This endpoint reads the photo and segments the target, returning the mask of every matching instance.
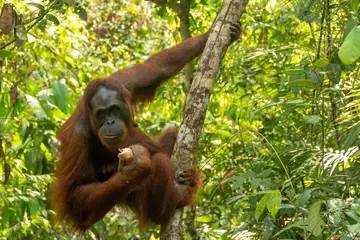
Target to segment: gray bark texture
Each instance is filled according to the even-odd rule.
[[[238,21],[249,0],[224,0],[222,8],[214,23],[203,53],[200,60],[197,72],[196,72],[188,95],[184,112],[184,118],[181,126],[179,132],[172,157],[177,169],[176,176],[178,175],[179,171],[188,169],[193,166],[194,155],[199,137],[204,121],[212,89],[215,81],[223,58],[231,40],[230,33],[230,23]],[[182,239],[182,231],[181,227],[182,219],[182,209],[177,209],[174,214],[173,217],[166,228],[161,229],[161,240],[178,240]]]

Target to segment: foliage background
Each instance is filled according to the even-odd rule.
[[[231,45],[226,56],[213,93],[195,159],[202,170],[204,186],[197,199],[195,224],[198,236],[203,239],[360,239],[359,162],[359,82],[360,30],[358,26],[359,0],[291,1],[257,0],[250,2],[241,20],[244,26],[242,40]],[[0,35],[0,158],[2,166],[0,173],[0,239],[155,239],[159,237],[159,227],[138,231],[135,216],[122,209],[115,209],[83,236],[78,235],[60,225],[54,225],[52,221],[54,214],[47,200],[57,158],[55,136],[60,125],[72,112],[87,83],[91,80],[145,59],[151,54],[181,41],[177,15],[170,8],[173,1],[119,1],[91,0],[84,1],[40,0],[34,1],[6,0],[0,4],[12,3],[21,20],[14,32]],[[136,116],[139,127],[154,137],[164,128],[180,126],[186,91],[183,72],[158,90],[156,101]],[[194,0],[191,5],[190,31],[194,35],[204,32],[210,27],[222,2]]]

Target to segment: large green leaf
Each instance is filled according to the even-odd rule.
[[[4,58],[11,57],[15,56],[17,54],[14,52],[7,51],[1,50],[0,51],[0,58]]]
[[[47,23],[47,19],[42,19],[39,23],[38,25],[39,29],[43,32],[45,32],[45,30]]]
[[[345,25],[343,37],[343,41],[344,41],[353,28],[357,25],[358,21],[358,19],[357,18],[353,19],[346,23],[348,24]]]
[[[323,82],[324,78],[324,74],[323,73],[320,69],[320,67],[319,67],[314,70],[313,68],[307,67],[306,70],[306,79],[314,81],[314,83],[319,85]],[[323,60],[314,64],[318,64],[318,66],[320,66],[324,63],[321,63],[327,60]]]
[[[320,211],[322,204],[322,200],[319,200],[314,203],[314,205],[313,203],[309,209],[308,222],[308,230],[316,237],[320,236],[321,235],[323,226],[325,226],[325,222],[321,219],[320,212]]]
[[[347,226],[349,231],[353,233],[357,233],[357,235],[360,231],[360,223],[356,223],[358,224],[349,225]]]
[[[54,102],[55,104],[62,112],[67,113],[68,107],[68,100],[69,96],[68,89],[67,85],[59,81],[54,81],[52,84],[53,93],[54,97]]]
[[[290,75],[300,75],[305,74],[305,70],[302,68],[296,68],[294,69],[289,69],[285,70],[285,74]]]
[[[360,223],[360,216],[353,211],[345,211],[345,214],[349,216],[351,218],[359,223]]]
[[[253,189],[256,189],[259,185],[260,187],[261,181],[259,178],[254,178],[256,179],[251,179],[250,181],[252,190]]]
[[[45,157],[45,155],[43,151],[39,148],[37,147],[33,147],[35,148],[30,148],[25,154],[25,165],[28,171],[32,173],[39,174],[43,173],[42,172],[42,162]]]
[[[354,27],[350,32],[346,38],[341,46],[338,54],[342,62],[346,64],[350,64],[354,62],[360,55],[360,28],[356,27]]]
[[[313,65],[314,68],[321,68],[327,66],[330,62],[327,58],[324,58],[317,60]]]
[[[29,105],[29,106],[33,112],[33,113],[37,118],[41,120],[46,118],[46,115],[39,102],[36,98],[30,95],[25,95],[27,102]]]
[[[41,208],[41,206],[36,198],[31,198],[28,204],[28,210],[31,216],[35,216],[38,215],[39,211]]]
[[[317,189],[306,189],[305,191],[300,194],[297,198],[295,202],[296,205],[300,207],[300,206],[304,206],[307,201],[311,198],[311,193],[315,190]]]
[[[277,208],[281,203],[281,202],[283,199],[280,191],[278,190],[277,190],[273,193],[271,194],[271,198],[267,203],[267,208],[271,215],[275,218],[277,213],[279,209]]]
[[[290,87],[291,86],[304,87],[313,87],[315,84],[316,83],[312,80],[304,79],[300,79],[298,80],[293,80],[289,82]]]
[[[75,11],[78,15],[83,21],[87,21],[88,17],[86,10],[82,7],[78,6],[75,10]]]
[[[255,219],[258,221],[262,213],[266,206],[272,216],[275,217],[275,216],[278,211],[277,206],[281,204],[281,199],[277,199],[277,198],[281,198],[281,193],[279,190],[275,190],[270,193],[265,194],[260,200],[257,205],[255,211]],[[272,200],[276,198],[276,200],[272,201]]]
[[[59,25],[60,23],[58,19],[53,15],[52,14],[48,14],[47,13],[46,18],[51,21],[56,25]]]
[[[269,215],[267,215],[264,220],[264,222],[262,226],[264,236],[264,240],[270,239],[272,235],[275,228],[275,219]]]
[[[359,0],[353,0],[349,1],[351,6],[351,10],[355,13],[357,13],[359,9]]]
[[[346,150],[350,148],[354,143],[358,136],[358,134],[360,131],[360,124],[358,125],[357,125],[352,128],[350,132],[346,138],[344,145],[344,149]]]
[[[260,200],[257,204],[256,206],[255,213],[255,218],[258,222],[260,216],[265,208],[266,206],[266,202],[269,200],[270,194],[265,194]]]
[[[232,189],[236,190],[237,189],[241,188],[242,187],[245,180],[245,177],[242,175],[234,177],[235,179],[233,186],[232,184]]]
[[[338,64],[329,64],[326,68],[326,74],[331,82],[335,83],[339,83],[341,78],[341,66]]]

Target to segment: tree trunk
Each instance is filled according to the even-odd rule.
[[[177,13],[180,20],[180,30],[182,41],[183,41],[191,37],[190,28],[190,8],[191,0],[180,0],[179,9],[178,13]],[[188,94],[191,84],[193,77],[193,72],[194,68],[193,61],[192,61],[186,65],[184,69],[185,73],[185,93]]]
[[[184,114],[184,119],[179,131],[172,158],[176,165],[177,169],[176,176],[180,170],[191,168],[193,162],[195,150],[204,121],[212,89],[222,60],[225,54],[230,41],[230,29],[229,27],[231,22],[238,21],[249,0],[225,0],[223,4],[222,9],[217,17],[213,26],[200,61],[199,66],[188,94]],[[177,240],[182,239],[181,222],[182,210],[178,208],[175,212],[172,219],[166,228],[161,230],[161,239],[172,240]]]
[[[191,0],[180,0],[179,6],[179,10],[177,14],[180,20],[180,32],[182,41],[188,40],[187,39],[191,38],[190,27],[190,10]],[[187,217],[183,219],[185,228],[183,232],[187,237],[188,240],[195,240],[199,238],[196,231],[195,220],[195,215],[196,207],[195,205],[188,208],[184,209],[184,215]],[[189,93],[190,88],[193,78],[194,65],[194,61],[192,61],[186,65],[184,69],[185,77],[184,87],[184,91],[186,95]]]

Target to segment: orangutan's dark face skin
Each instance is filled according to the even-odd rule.
[[[105,145],[112,147],[116,146],[120,144],[126,140],[128,132],[128,128],[131,122],[131,113],[129,108],[123,97],[116,91],[112,89],[101,87],[99,89],[91,100],[91,103],[93,122],[97,130],[100,141]]]

